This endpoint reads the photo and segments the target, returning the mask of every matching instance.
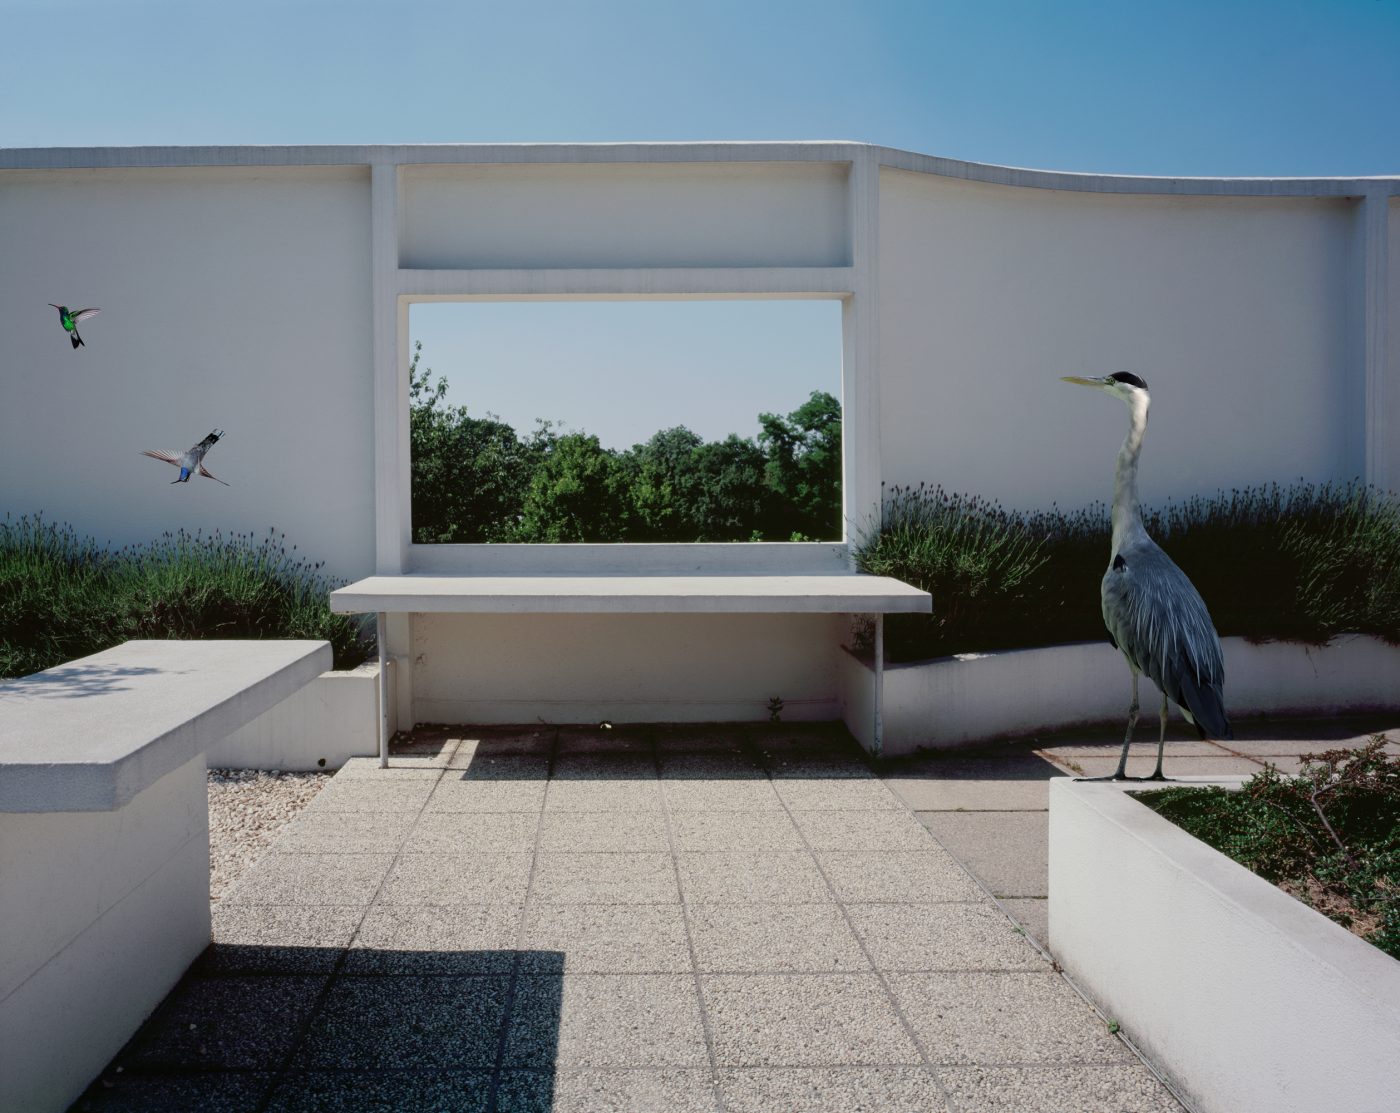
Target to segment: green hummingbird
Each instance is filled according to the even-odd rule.
[[[71,311],[65,306],[47,303],[58,310],[62,326],[70,335],[71,342],[74,349],[85,345],[77,330],[78,323],[100,312],[99,308],[87,308],[75,311]]]

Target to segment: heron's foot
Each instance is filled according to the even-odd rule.
[[[1159,770],[1150,775],[1139,779],[1143,781],[1168,782],[1172,779],[1168,778]]]
[[[1074,778],[1075,780],[1083,782],[1137,781],[1144,778],[1132,777],[1122,773],[1114,773],[1116,774],[1093,777],[1084,777]]]

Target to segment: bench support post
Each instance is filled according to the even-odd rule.
[[[874,650],[874,680],[875,684],[872,756],[881,757],[883,740],[883,700],[884,678],[884,630],[885,616],[883,612],[875,614]]]
[[[382,769],[388,766],[388,713],[390,694],[388,678],[388,670],[387,625],[385,612],[376,612],[376,633],[379,674],[378,725],[378,744],[379,764]]]

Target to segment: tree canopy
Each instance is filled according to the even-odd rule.
[[[604,448],[594,434],[560,430],[543,420],[525,437],[493,414],[475,418],[465,406],[446,403],[447,380],[420,366],[421,342],[410,365],[410,427],[414,542],[661,542],[829,540],[841,537],[841,408],[837,398],[818,390],[788,415],[759,414],[760,432],[756,440],[733,435],[709,443],[683,425],[661,430],[625,451]]]

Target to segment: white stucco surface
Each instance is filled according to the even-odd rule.
[[[1400,1060],[1400,963],[1160,817],[1125,793],[1145,788],[1139,784],[1087,783],[1059,777],[1050,781],[1049,844],[1049,933],[1055,957],[1074,980],[1173,1083],[1199,1113],[1312,1113],[1325,1109],[1384,1113],[1395,1108],[1393,1064]],[[1184,778],[1184,782],[1237,785],[1245,778]]]

